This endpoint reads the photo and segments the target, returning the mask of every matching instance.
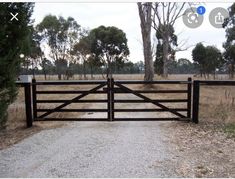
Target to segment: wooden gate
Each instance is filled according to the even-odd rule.
[[[171,80],[162,80],[149,82],[136,80],[134,81],[116,80],[112,79],[105,80],[85,81],[37,81],[33,79],[32,83],[25,84],[26,104],[27,108],[26,112],[27,116],[27,126],[32,126],[32,121],[96,121],[139,120],[147,121],[150,120],[162,120],[166,121],[171,120],[191,120],[191,111],[192,81],[190,77],[187,81]],[[100,117],[96,116],[90,117],[75,117],[70,118],[64,117],[53,117],[53,114],[62,112],[65,113],[106,113]],[[153,99],[147,95],[150,94],[185,94],[185,99],[179,99],[175,97],[170,99]],[[173,84],[185,87],[182,89],[149,89],[145,86],[167,85],[172,86]],[[121,104],[151,104],[153,107],[136,108],[132,106],[123,108],[117,106]],[[144,117],[142,118],[138,117],[137,113],[144,113],[149,112],[155,113],[149,117]],[[130,112],[134,112],[131,118],[129,117],[118,117],[119,113],[124,114]],[[155,112],[161,113],[165,112],[169,113],[168,117],[159,117]],[[67,90],[59,88],[59,86],[64,86],[73,86],[74,90]],[[178,103],[184,104],[184,107],[170,107],[165,103],[178,105]],[[88,105],[81,107],[77,107],[76,104],[84,104],[82,103],[87,103]],[[118,98],[118,94],[125,94],[124,98]],[[95,98],[85,99],[90,95],[95,95]],[[79,88],[82,86],[89,86],[86,90]],[[56,98],[51,99],[51,95],[60,95]],[[135,99],[129,99],[128,95],[133,95]],[[138,89],[134,89],[129,86],[136,85]],[[47,108],[48,104],[53,104],[53,107]],[[70,108],[72,104],[75,104],[75,108]],[[144,89],[138,87],[143,85]],[[96,97],[99,95],[103,96],[100,98]],[[48,86],[53,86],[52,90]],[[45,97],[40,98],[41,94]],[[99,107],[103,105],[103,109]],[[74,96],[67,98],[70,95]]]
[[[188,81],[172,81],[168,80],[164,81],[153,81],[149,82],[143,81],[123,81],[119,80],[115,81],[116,80],[111,79],[110,99],[111,107],[111,120],[141,120],[145,121],[150,120],[164,120],[162,121],[171,120],[191,120],[191,109],[192,79],[188,77]],[[155,89],[152,90],[145,87],[145,89],[139,89],[140,85],[146,86],[157,85],[180,85],[184,86],[184,89],[179,89],[169,90],[165,89],[161,90],[159,89],[155,90]],[[180,99],[175,97],[170,99],[152,99],[146,95],[149,94],[184,94],[186,98]],[[166,117],[159,117],[155,114],[151,117],[137,117],[139,112],[162,112],[166,113],[167,112],[171,114]],[[142,104],[147,103],[152,104],[153,107],[149,108],[149,107],[136,108],[131,105],[131,107],[121,108],[115,107],[118,103],[125,104],[125,103],[139,105],[137,104]],[[129,96],[124,96],[124,98],[118,99],[114,98],[118,94],[130,94],[136,97],[136,99],[125,99]],[[115,114],[118,113],[127,113],[134,112],[133,117],[116,117]],[[178,104],[180,103],[184,105],[184,107],[178,108],[179,107],[173,108],[166,105],[173,104],[171,103]],[[131,89],[130,86],[136,84],[138,89]]]

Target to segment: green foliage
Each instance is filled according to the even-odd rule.
[[[72,49],[75,43],[77,43],[81,30],[80,25],[71,17],[67,17],[69,18],[65,19],[61,16],[57,18],[56,16],[51,15],[47,15],[42,21],[36,28],[38,32],[38,33],[41,37],[41,41],[45,42],[49,45],[50,49],[50,55],[54,62],[55,63],[58,76],[59,79],[61,79],[61,75],[65,72],[61,66],[61,62],[63,62],[69,58],[69,55],[72,55]]]
[[[40,44],[41,46],[40,40],[41,42],[41,37],[36,30],[32,27],[30,27],[30,32],[27,38],[26,37],[27,43],[26,49],[25,47],[23,50],[23,54],[24,52],[25,57],[21,62],[21,68],[20,72],[24,74],[29,74],[30,68],[32,69],[34,75],[35,73],[35,69],[37,69],[39,65],[40,61],[40,59],[43,59],[44,54],[42,50],[41,49]]]
[[[198,70],[194,63],[193,63],[187,59],[183,58],[182,58],[178,60],[171,60],[169,64],[169,73],[172,74],[192,74],[197,73]]]
[[[163,46],[161,42],[159,41],[156,48],[157,48],[156,51],[156,57],[154,63],[154,67],[155,71],[158,75],[162,75],[163,73],[163,63],[164,65],[163,60]]]
[[[199,66],[200,72],[202,76],[202,74],[206,75],[206,74],[208,75],[212,73],[213,74],[215,74],[216,70],[218,70],[223,66],[224,62],[222,55],[219,49],[218,49],[214,46],[207,46],[205,47],[202,43],[198,43],[192,52],[193,62],[194,60],[195,64]]]
[[[169,44],[168,53],[171,57],[172,60],[176,59],[175,58],[175,52],[173,48],[174,46],[178,46],[177,41],[177,35],[173,34],[175,33],[174,28],[172,25],[159,25],[159,26],[156,32],[157,41],[158,41],[156,49],[156,57],[154,63],[155,72],[159,75],[162,75],[163,73],[163,64],[164,66],[163,58],[164,54],[163,53],[163,41],[164,37],[162,36],[164,35],[163,32],[169,32]],[[171,63],[170,61],[169,63]]]
[[[19,55],[24,52],[26,55],[29,50],[29,44],[30,28],[31,30],[30,23],[31,22],[30,17],[31,17],[34,5],[33,3],[0,3],[0,18],[1,16],[0,25],[0,40],[1,38],[0,45],[0,127],[4,126],[7,116],[7,109],[9,104],[15,99],[17,92],[16,85],[15,87],[15,82],[20,65],[20,61]],[[10,21],[11,17],[10,12],[14,13],[19,13],[18,17],[19,21]]]
[[[230,73],[230,77],[232,78],[234,77],[235,65],[235,30],[235,2],[229,9],[229,13],[230,17],[226,19],[224,26],[225,28],[226,26],[226,36],[227,40],[226,41],[223,45],[223,46],[225,50],[224,54],[224,58],[225,58],[229,73]]]
[[[126,59],[129,54],[129,47],[128,49],[126,34],[121,30],[117,28],[112,26],[110,27],[101,26],[99,27],[94,29],[89,33],[89,37],[91,40],[91,52],[100,60],[108,66],[108,70],[107,74],[110,74],[112,70],[111,71],[111,66],[110,64],[115,61],[122,60],[126,60]]]

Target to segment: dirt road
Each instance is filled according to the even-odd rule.
[[[215,133],[208,128],[203,129],[202,126],[189,123],[180,122],[138,121],[116,121],[112,122],[69,122],[68,125],[56,129],[44,130],[16,144],[11,147],[0,151],[0,177],[100,177],[235,177],[235,157],[235,141],[226,138],[223,134]],[[141,113],[137,117],[152,117],[154,113]],[[102,114],[95,113],[90,115],[86,114],[86,117],[93,117],[100,114],[102,118]],[[126,113],[126,117],[130,117],[138,114]],[[161,113],[162,117],[170,117],[165,113]],[[147,106],[137,106],[143,108]]]
[[[169,139],[164,136],[165,131],[161,126],[162,122],[84,122],[80,123],[73,123],[63,128],[43,131],[31,137],[26,139],[10,148],[0,151],[0,177],[165,177],[176,177],[177,175],[174,171],[174,167],[170,167],[167,163],[164,165],[160,165],[166,161],[170,162],[174,157],[170,151],[172,148]]]

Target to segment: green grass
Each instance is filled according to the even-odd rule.
[[[231,123],[233,124],[229,124],[225,125],[224,130],[226,134],[227,132],[228,136],[232,137],[235,137],[235,123]]]

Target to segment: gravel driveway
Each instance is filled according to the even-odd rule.
[[[171,149],[170,140],[165,136],[166,131],[161,126],[164,122],[139,122],[135,121],[127,122],[74,122],[62,128],[48,130],[40,132],[7,149],[0,151],[0,177],[170,177],[177,177],[173,167],[169,167],[167,163],[163,165],[156,165],[166,161],[170,161],[173,157],[172,153],[168,150]]]

